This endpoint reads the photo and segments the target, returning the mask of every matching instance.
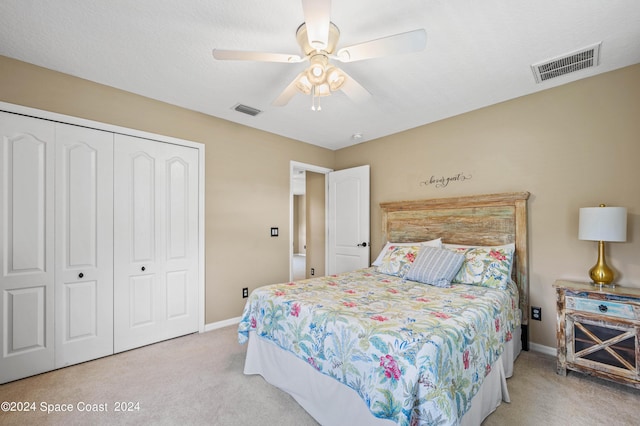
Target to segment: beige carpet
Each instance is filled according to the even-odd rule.
[[[35,403],[35,412],[0,412],[0,425],[44,424],[75,425],[96,424],[221,425],[256,425],[301,426],[317,424],[291,397],[266,383],[260,376],[245,376],[242,372],[246,347],[238,344],[234,327],[184,337],[6,384],[0,386],[0,402],[6,401]],[[555,358],[532,352],[523,352],[516,362],[515,375],[508,382],[512,403],[503,403],[482,425],[639,425],[640,391],[575,373],[562,377],[555,375]],[[139,404],[130,412],[115,412],[116,406],[127,402]],[[69,404],[74,411],[45,413],[49,403],[54,410],[63,408],[53,404]],[[79,412],[85,404],[96,404],[95,408],[106,408],[108,412]]]

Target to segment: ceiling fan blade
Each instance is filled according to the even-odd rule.
[[[361,103],[366,101],[371,98],[371,94],[361,85],[357,81],[343,71],[343,70],[339,70],[344,74],[345,78],[345,82],[340,89],[353,101],[357,103]]]
[[[331,7],[331,0],[302,0],[302,6],[309,44],[311,46],[317,50],[324,50],[328,44]]]
[[[273,106],[284,106],[292,99],[294,95],[298,93],[298,90],[296,86],[296,83],[303,73],[299,73],[296,77],[283,91],[272,103]]]
[[[243,60],[250,61],[273,62],[295,63],[302,62],[304,59],[297,55],[289,54],[272,53],[262,52],[242,51],[232,50],[212,49],[213,57],[218,60]]]
[[[426,31],[423,29],[419,29],[361,43],[337,50],[336,59],[342,62],[350,62],[380,57],[389,55],[421,51],[426,47]]]

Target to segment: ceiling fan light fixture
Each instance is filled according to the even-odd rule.
[[[328,63],[328,58],[324,55],[320,54],[313,56],[310,60],[311,64],[307,70],[307,77],[310,82],[315,85],[324,83],[326,80],[326,71]]]
[[[302,72],[304,73],[301,73],[296,81],[296,86],[297,90],[303,94],[307,95],[311,94],[312,88],[313,90],[313,85],[312,85],[307,77],[306,73]]]
[[[331,93],[331,91],[329,86],[326,82],[318,85],[314,85],[314,96],[319,97],[329,96]]]
[[[309,65],[296,76],[271,104],[275,106],[285,106],[297,92],[312,96],[312,110],[320,110],[320,97],[327,96],[339,89],[354,102],[362,102],[371,98],[371,94],[354,79],[342,70],[333,66],[329,61],[354,62],[396,54],[422,51],[426,44],[426,31],[422,29],[405,32],[351,45],[336,51],[341,32],[331,20],[331,0],[301,0],[304,18],[303,23],[298,26],[295,35],[303,56],[277,53],[213,49],[214,58],[220,60],[248,60],[266,62],[282,62],[293,63],[309,61]]]
[[[331,91],[335,91],[340,89],[344,84],[346,79],[344,73],[339,69],[331,65],[326,71],[327,77],[326,79]]]
[[[309,81],[314,84],[318,84],[322,83],[325,79],[325,73],[323,68],[319,66],[315,65],[312,65],[307,71],[307,76]]]

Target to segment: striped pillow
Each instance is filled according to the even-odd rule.
[[[463,254],[440,248],[423,246],[417,256],[405,278],[409,280],[432,285],[439,287],[450,287],[451,282],[457,273],[465,259]]]

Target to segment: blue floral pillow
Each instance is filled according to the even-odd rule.
[[[506,289],[511,278],[510,275],[515,247],[511,245],[506,246],[486,247],[448,247],[449,250],[464,254],[465,259],[460,269],[454,278],[452,282],[468,284],[499,289]]]
[[[377,269],[378,272],[403,278],[409,270],[417,255],[421,248],[421,245],[406,246],[402,245],[395,246],[391,245],[389,247]]]

